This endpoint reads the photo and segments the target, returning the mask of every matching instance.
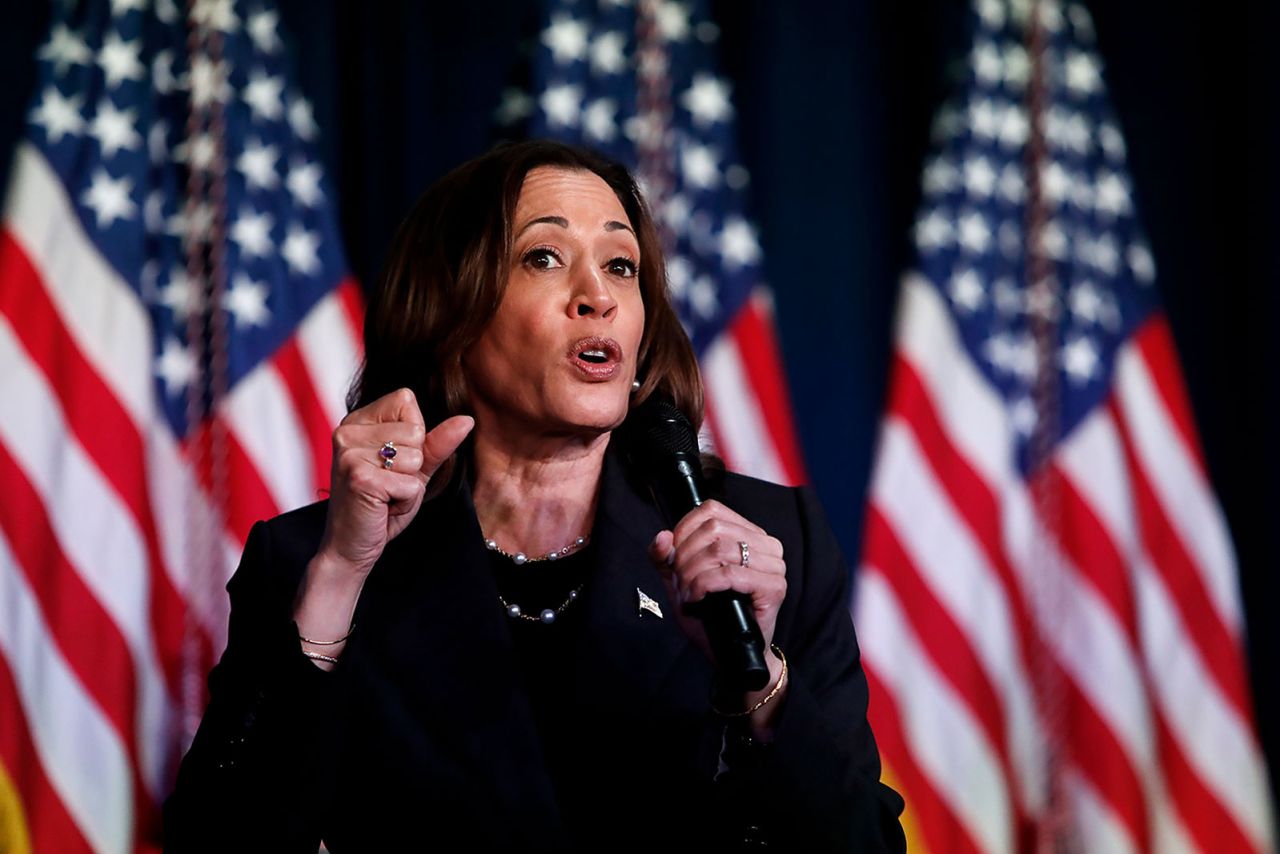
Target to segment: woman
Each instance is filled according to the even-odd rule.
[[[899,797],[878,782],[879,758],[865,717],[866,688],[846,607],[847,571],[812,494],[724,474],[718,496],[681,519],[664,519],[619,429],[632,407],[655,393],[669,396],[697,425],[702,398],[695,358],[666,296],[664,267],[656,230],[633,181],[624,169],[587,152],[544,141],[501,147],[457,169],[428,190],[401,228],[365,325],[366,362],[347,416],[335,432],[331,499],[255,526],[233,580],[229,647],[210,677],[211,702],[166,809],[169,849],[314,851],[322,837],[332,852],[447,848],[538,851],[703,850],[902,850]],[[727,588],[746,593],[767,645],[770,680],[762,691],[728,696],[720,690],[705,633],[681,608]]]

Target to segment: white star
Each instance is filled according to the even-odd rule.
[[[944,248],[951,242],[953,236],[951,221],[937,209],[933,209],[915,225],[915,240],[917,245],[921,250],[926,252]]]
[[[1022,295],[1012,279],[1003,277],[994,282],[992,289],[993,302],[999,314],[1003,317],[1009,318],[1021,311],[1023,307]]]
[[[968,313],[975,311],[983,304],[985,297],[984,288],[976,270],[970,268],[958,272],[953,275],[949,283],[948,292],[953,302],[959,308]]]
[[[169,336],[155,365],[156,374],[164,383],[166,392],[171,396],[175,396],[186,388],[196,376],[196,363],[190,351],[182,346],[175,337]]]
[[[1073,285],[1068,294],[1068,302],[1071,313],[1082,321],[1092,323],[1098,323],[1101,318],[1103,307],[1103,301],[1097,287],[1091,282],[1086,280]]]
[[[315,207],[323,198],[320,184],[322,173],[319,164],[314,162],[307,162],[299,163],[295,162],[290,167],[286,180],[286,187],[298,203],[306,207]]]
[[[551,22],[541,35],[541,41],[551,52],[554,60],[558,65],[565,64],[583,59],[588,48],[588,29],[586,24],[565,14],[557,13],[552,16]]]
[[[174,214],[170,219],[167,229],[170,234],[181,238],[184,245],[205,241],[210,233],[215,217],[214,207],[208,202],[187,203],[184,209]]]
[[[1002,0],[979,0],[976,4],[976,10],[984,25],[994,30],[998,30],[1003,27],[1005,20],[1005,7]]]
[[[589,104],[582,114],[582,126],[587,135],[601,142],[610,142],[617,134],[617,126],[614,118],[618,107],[612,99],[604,98],[599,98]]]
[[[996,175],[986,158],[980,156],[964,162],[964,180],[966,188],[970,196],[980,199],[991,197],[996,181]]]
[[[89,126],[89,131],[101,144],[103,157],[113,157],[121,148],[133,149],[142,145],[142,139],[134,126],[135,110],[118,110],[110,100],[104,98],[100,103],[96,114]]]
[[[945,105],[938,111],[930,127],[930,137],[935,143],[944,141],[955,137],[964,127],[965,120],[961,111],[948,104]]]
[[[157,93],[163,95],[169,94],[179,85],[179,81],[173,74],[172,67],[173,55],[171,50],[165,49],[157,52],[152,62],[151,73],[153,85]]]
[[[1011,43],[1005,47],[1003,54],[1003,71],[1006,84],[1015,89],[1019,90],[1025,86],[1030,76],[1030,62],[1026,51],[1022,46],[1015,43]]]
[[[246,145],[235,165],[245,176],[249,189],[272,189],[277,186],[279,177],[276,171],[277,149],[272,145],[264,145],[255,140],[250,140]]]
[[[222,297],[222,307],[233,315],[235,326],[266,326],[270,320],[271,313],[266,304],[268,290],[267,285],[253,281],[245,275],[241,274],[236,276],[231,287]]]
[[[156,0],[155,5],[155,11],[158,18],[165,24],[173,24],[177,22],[180,14],[174,0]]]
[[[678,299],[684,299],[693,277],[691,264],[683,255],[677,255],[669,260],[667,264],[667,273],[668,285],[673,296]]]
[[[270,232],[273,224],[272,216],[265,212],[256,213],[248,208],[242,208],[239,216],[230,231],[231,240],[235,242],[244,256],[261,258],[266,256],[271,248]]]
[[[719,237],[719,251],[724,261],[726,268],[732,271],[745,266],[757,263],[761,257],[761,251],[755,231],[749,223],[740,217],[732,217],[727,219]]]
[[[1046,278],[1030,286],[1027,290],[1025,296],[1025,306],[1028,314],[1052,322],[1059,316],[1059,305],[1055,282],[1050,278]]]
[[[1142,284],[1151,284],[1154,280],[1156,272],[1154,259],[1146,246],[1140,243],[1134,243],[1129,246],[1127,254],[1127,260],[1136,279]]]
[[[1092,243],[1092,264],[1098,269],[1110,276],[1115,276],[1121,260],[1120,251],[1116,244],[1114,237],[1108,233],[1103,233]]]
[[[1079,51],[1070,51],[1063,67],[1065,82],[1068,89],[1078,96],[1086,96],[1095,92],[1101,88],[1101,79],[1098,64],[1088,53]]]
[[[295,225],[291,226],[282,247],[281,252],[292,271],[306,275],[317,273],[321,264],[318,257],[319,239],[315,233],[307,231]]]
[[[197,0],[190,14],[193,21],[201,29],[213,29],[228,33],[234,32],[238,28],[239,19],[233,10],[233,0]]]
[[[1085,383],[1093,377],[1097,370],[1099,356],[1093,343],[1089,338],[1082,336],[1073,339],[1062,348],[1061,355],[1062,365],[1068,376],[1075,384]]]
[[[653,141],[654,137],[660,132],[660,123],[653,120],[650,114],[646,113],[630,117],[623,122],[623,133],[630,140],[638,145],[642,145]]]
[[[684,231],[688,226],[691,214],[691,206],[687,197],[679,193],[672,193],[662,205],[662,213],[664,221],[674,232],[679,233]]]
[[[980,254],[986,251],[990,243],[991,231],[984,217],[979,212],[975,211],[959,218],[957,241],[964,248],[976,254]]]
[[[1011,404],[1009,408],[1010,423],[1016,432],[1024,437],[1029,437],[1034,431],[1039,420],[1037,409],[1030,397],[1023,396]]]
[[[509,126],[528,117],[533,112],[534,102],[527,92],[518,87],[509,87],[503,91],[499,105],[494,116],[496,122],[501,126]]]
[[[661,38],[667,41],[682,41],[688,36],[689,28],[689,10],[679,3],[665,0],[657,5],[655,12],[655,23]]]
[[[166,218],[164,214],[164,207],[167,195],[160,189],[155,189],[148,194],[143,206],[143,219],[146,230],[153,234],[161,234],[166,224]],[[155,263],[148,260],[148,264]]]
[[[742,190],[747,186],[750,180],[750,174],[747,169],[739,164],[730,164],[725,171],[725,180],[728,187],[734,190]]]
[[[37,55],[39,59],[51,62],[57,75],[63,75],[71,65],[86,65],[92,60],[92,54],[83,40],[64,24],[58,24],[53,29],[49,40],[40,49]]]
[[[1107,157],[1114,162],[1122,162],[1125,156],[1126,149],[1123,137],[1119,130],[1114,125],[1107,123],[1101,123],[1098,128],[1098,137],[1099,143]]]
[[[1082,42],[1091,43],[1096,39],[1092,21],[1086,9],[1078,3],[1071,3],[1067,8],[1067,15],[1077,35]]]
[[[1066,257],[1069,246],[1069,238],[1059,222],[1055,220],[1049,220],[1045,225],[1040,236],[1040,248],[1050,257],[1056,260],[1062,260]]]
[[[1073,181],[1070,189],[1071,203],[1084,213],[1092,208],[1095,202],[1095,194],[1093,185],[1082,176],[1077,176]]]
[[[1014,336],[1007,332],[999,332],[989,336],[983,345],[983,354],[992,366],[1003,373],[1012,373],[1016,347]]]
[[[95,211],[98,228],[106,228],[116,220],[134,216],[137,211],[136,206],[130,197],[132,189],[132,180],[126,176],[113,180],[104,169],[98,168],[92,179],[91,185],[81,198],[82,203]]]
[[[705,320],[714,316],[718,308],[718,294],[714,283],[708,276],[700,276],[691,285],[689,295],[690,304],[696,314]]]
[[[250,15],[248,19],[246,29],[258,50],[268,54],[272,54],[278,51],[281,45],[277,30],[279,16],[277,12],[265,10]]]
[[[1129,212],[1131,208],[1130,191],[1124,179],[1118,174],[1108,171],[1101,171],[1095,186],[1095,204],[1098,211],[1114,216],[1118,216]]]
[[[192,138],[185,141],[174,148],[174,159],[178,162],[186,163],[192,170],[205,170],[211,167],[218,155],[218,142],[210,133],[202,131]]]
[[[1037,4],[1037,13],[1040,25],[1049,33],[1056,33],[1061,29],[1063,22],[1060,8],[1056,2],[1042,2]]]
[[[624,33],[616,31],[607,31],[596,36],[591,42],[590,48],[591,66],[593,71],[603,74],[614,74],[621,73],[626,68],[626,59],[624,54],[625,40]]]
[[[310,102],[302,96],[290,97],[287,115],[287,120],[294,133],[304,140],[312,140],[319,133],[319,128],[314,118]]]
[[[733,109],[729,99],[729,88],[727,84],[711,75],[703,73],[696,73],[690,87],[680,96],[680,103],[692,114],[695,124],[705,126],[728,120],[733,114]]]
[[[995,104],[989,99],[984,98],[980,99],[975,98],[971,103],[969,109],[969,123],[974,136],[990,140],[998,137],[1001,115]]]
[[[41,103],[31,114],[30,121],[44,128],[50,143],[58,143],[65,134],[79,134],[85,126],[80,111],[82,100],[79,96],[63,97],[55,87],[51,85],[43,91]]]
[[[1009,338],[1005,359],[1004,369],[1025,382],[1033,381],[1038,373],[1039,360],[1034,339],[1030,334],[1023,333]]]
[[[1013,164],[1008,164],[1002,170],[999,182],[998,190],[1002,198],[1012,204],[1019,204],[1025,196],[1025,182],[1019,168]]]
[[[282,98],[284,83],[282,78],[268,76],[254,69],[250,74],[242,95],[243,99],[250,106],[253,117],[265,121],[273,121],[279,119],[283,111]]]
[[[1012,260],[1020,258],[1023,253],[1023,234],[1020,224],[1010,220],[1005,220],[998,228],[997,235],[1000,248],[1005,257]]]
[[[570,84],[548,86],[540,98],[539,104],[551,126],[572,127],[578,124],[583,94],[581,87]]]
[[[231,98],[232,92],[228,79],[227,65],[223,61],[214,62],[203,56],[197,56],[191,60],[190,70],[184,77],[184,86],[190,86],[192,105],[196,107],[204,107],[216,102],[226,102]]]
[[[112,32],[106,36],[98,54],[98,63],[104,72],[107,88],[118,87],[124,80],[143,80],[146,71],[139,58],[141,46],[140,39],[126,42],[121,39],[118,33]]]
[[[1055,206],[1059,205],[1069,195],[1071,179],[1060,163],[1056,161],[1052,161],[1041,169],[1040,187],[1043,198]]]
[[[185,322],[192,312],[197,312],[203,309],[203,294],[193,286],[184,269],[176,267],[171,271],[168,283],[161,288],[158,294],[158,302],[170,310],[178,322]]]
[[[1030,129],[1029,121],[1025,111],[1022,107],[1014,105],[1005,110],[1000,123],[999,134],[999,140],[1002,146],[1011,149],[1017,149],[1025,143],[1029,135]]]
[[[950,192],[958,185],[960,178],[959,172],[950,161],[939,156],[931,160],[924,170],[922,183],[925,194],[932,195]]]
[[[110,4],[112,17],[121,17],[130,11],[144,11],[147,4],[146,0],[111,0]]]
[[[1002,65],[1000,53],[990,41],[983,40],[976,44],[971,55],[971,65],[977,78],[982,85],[993,86],[998,84],[1002,77]]]
[[[716,154],[710,147],[698,145],[688,145],[681,151],[681,169],[687,183],[698,189],[709,189],[718,185],[720,179]]]
[[[1087,154],[1091,143],[1089,126],[1084,116],[1076,112],[1067,112],[1054,108],[1046,115],[1045,136],[1056,147],[1070,150],[1081,155]]]

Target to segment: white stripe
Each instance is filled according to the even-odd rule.
[[[1238,639],[1242,634],[1242,617],[1235,558],[1221,509],[1192,456],[1169,418],[1153,379],[1139,351],[1134,346],[1126,346],[1119,353],[1116,363],[1116,395],[1119,406],[1132,432],[1132,442],[1145,478],[1151,485],[1178,538],[1201,575],[1218,616]]]
[[[786,483],[788,479],[747,376],[732,335],[726,333],[715,339],[702,356],[705,392],[709,409],[714,413],[718,447],[729,468],[770,482]]]
[[[996,854],[1013,850],[1011,809],[998,760],[966,706],[922,650],[897,599],[877,568],[866,564],[859,569],[860,589],[855,606],[855,622],[864,641],[863,656],[867,667],[874,670],[894,698],[903,716],[904,736],[922,773],[966,828],[980,850]]]
[[[357,330],[353,329],[343,308],[338,293],[334,290],[313,307],[301,324],[297,334],[298,345],[314,388],[323,408],[331,429],[336,427],[346,414],[345,396],[360,361],[360,342]]]
[[[0,317],[0,399],[16,402],[0,408],[0,437],[49,512],[48,517],[64,555],[118,629],[130,652],[136,681],[139,718],[135,735],[141,771],[148,790],[158,799],[163,796],[168,774],[166,750],[173,736],[173,711],[150,632],[149,561],[143,538],[131,516],[67,426],[53,394],[17,342],[6,318]]]
[[[1140,547],[1132,513],[1126,507],[1131,492],[1120,435],[1110,415],[1101,410],[1084,422],[1060,449],[1064,475],[1097,512],[1102,524],[1130,567],[1135,586],[1141,646],[1154,697],[1175,738],[1198,777],[1208,786],[1260,849],[1271,836],[1266,770],[1249,724],[1239,716],[1209,674],[1196,646],[1192,643],[1165,583]]]
[[[12,553],[7,538],[0,531],[0,651],[12,670],[22,710],[5,710],[5,714],[23,714],[47,778],[90,846],[101,854],[130,852],[134,809],[132,779],[128,759],[118,737],[58,651],[52,635],[40,616],[38,605]]]
[[[1069,768],[1064,771],[1063,783],[1064,793],[1069,806],[1071,841],[1073,845],[1068,849],[1086,852],[1105,852],[1109,854],[1123,854],[1140,851],[1138,846],[1125,824],[1091,786],[1086,778],[1073,768]]]
[[[262,362],[235,385],[223,404],[227,423],[267,487],[278,511],[283,512],[314,502],[317,498],[314,492],[309,437],[300,423],[282,378],[270,362]]]
[[[1018,654],[1020,643],[1010,605],[994,571],[964,520],[957,515],[917,445],[909,425],[892,416],[883,424],[876,473],[872,486],[872,501],[888,521],[926,586],[931,589],[945,610],[955,619],[968,640],[1001,701],[1007,740],[1020,800],[1033,812],[1043,805],[1045,795],[1042,783],[1045,768],[1041,739],[1030,688],[1030,682]]]
[[[64,188],[42,155],[26,141],[18,144],[13,165],[10,192],[5,210],[6,224],[42,278],[60,316],[97,373],[101,375],[136,424],[145,424],[153,410],[153,341],[151,325],[139,298],[86,237]]]

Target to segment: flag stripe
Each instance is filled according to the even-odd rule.
[[[0,650],[15,678],[20,706],[47,777],[90,847],[101,854],[122,854],[131,848],[135,790],[129,759],[119,735],[95,701],[85,693],[82,679],[72,671],[40,614],[40,608],[11,549],[7,526],[0,533],[0,610],[7,618],[0,621]],[[0,512],[8,513],[7,502],[0,502]]]
[[[713,413],[710,423],[717,449],[731,469],[774,482],[782,482],[786,477],[786,472],[770,442],[767,425],[761,416],[754,392],[741,360],[741,353],[730,338],[720,337],[708,347],[701,360],[708,411]]]
[[[316,304],[300,325],[296,346],[311,378],[314,391],[322,407],[329,434],[346,414],[345,394],[359,362],[362,305],[357,284],[349,280]],[[328,481],[328,463],[326,458],[324,482]]]
[[[270,361],[261,364],[242,379],[224,400],[221,417],[254,471],[259,474],[275,508],[302,507],[314,500],[312,455],[305,428],[292,404],[286,384]]]
[[[59,854],[87,854],[92,850],[66,809],[44,770],[24,719],[17,711],[23,708],[14,678],[4,655],[0,653],[0,708],[7,711],[0,716],[0,774],[8,773],[18,793],[28,838]]]
[[[198,475],[200,484],[207,493],[215,496],[221,488],[235,499],[224,508],[226,525],[233,539],[244,543],[253,524],[258,521],[274,517],[279,511],[263,478],[255,468],[251,459],[222,419],[218,418],[214,423],[207,423],[192,434],[184,444],[183,453]],[[223,483],[222,487],[216,485],[213,468],[215,451],[219,457],[217,463]]]
[[[302,429],[295,440],[303,443],[310,461],[311,480],[308,499],[314,501],[322,497],[329,487],[332,447],[331,434],[338,422],[330,420],[319,397],[316,386],[306,365],[298,342],[291,340],[281,347],[272,360]]]

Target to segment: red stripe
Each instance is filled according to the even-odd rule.
[[[242,544],[246,541],[250,529],[255,522],[272,518],[280,513],[268,488],[252,461],[224,422],[220,417],[214,425],[207,422],[189,436],[183,444],[184,453],[195,471],[204,490],[220,504],[228,531],[237,542]],[[215,482],[213,465],[215,449],[219,456],[219,470],[224,479],[220,482]]]
[[[4,657],[0,654],[0,709],[5,710],[0,716],[0,762],[15,786],[24,814],[25,826],[34,852],[45,851],[74,854],[91,850],[45,773],[25,722],[15,680]]]
[[[358,342],[362,340],[365,308],[363,293],[357,282],[352,278],[346,278],[339,285],[334,292],[337,297],[351,329],[353,338]]]
[[[146,484],[147,454],[137,427],[76,344],[51,300],[37,271],[7,230],[0,230],[0,280],[8,284],[0,290],[0,309],[57,396],[64,414],[64,423],[80,443],[133,518],[145,545],[148,560],[150,625],[154,649],[172,699],[181,696],[182,648],[186,626],[186,605],[165,569]],[[211,647],[207,633],[196,627],[202,650]]]
[[[1218,617],[1215,609],[1205,604],[1213,601],[1201,575],[1169,520],[1137,457],[1131,426],[1113,399],[1108,403],[1115,418],[1128,467],[1140,537],[1144,549],[1162,580],[1170,597],[1175,604],[1185,631],[1196,647],[1203,662],[1203,669],[1219,686],[1248,729],[1252,729],[1252,716],[1247,683],[1243,668],[1243,652],[1230,630]]]
[[[1163,716],[1157,713],[1155,730],[1160,758],[1166,781],[1166,787],[1184,825],[1202,851],[1211,852],[1221,851],[1240,852],[1259,851],[1224,807],[1219,798],[1208,789],[1191,766]]]
[[[9,448],[0,441],[0,482],[5,484],[5,499],[0,502],[0,527],[39,604],[54,641],[83,686],[102,711],[125,746],[132,771],[137,827],[152,831],[158,829],[159,814],[143,784],[139,768],[135,723],[137,719],[136,678],[126,640],[60,549],[55,534],[37,493],[10,455]]]
[[[1181,377],[1176,349],[1166,317],[1162,311],[1154,314],[1136,330],[1131,340],[1141,354],[1165,409],[1186,447],[1197,464],[1202,477],[1208,482],[1207,469],[1199,441],[1192,409]]]
[[[303,359],[295,336],[289,339],[274,355],[272,361],[283,380],[294,409],[307,437],[312,465],[312,480],[317,499],[329,490],[330,479],[330,464],[332,448],[331,432],[336,425],[330,425],[318,395],[311,375]]]
[[[757,296],[753,296],[733,320],[729,328],[749,383],[758,402],[758,408],[772,440],[774,453],[780,462],[789,486],[806,482],[805,470],[794,427],[788,386],[782,370],[782,357],[767,305]]]
[[[901,793],[915,816],[930,851],[954,854],[977,854],[980,850],[967,830],[929,782],[914,761],[901,725],[902,717],[891,694],[879,680],[872,666],[864,666],[870,697],[868,716],[879,747],[903,789]]]
[[[1004,707],[970,644],[967,636],[933,594],[897,538],[889,523],[875,506],[868,507],[863,551],[867,562],[878,569],[901,603],[915,634],[938,670],[953,687],[980,724],[991,746],[997,753],[1015,825],[1021,824],[1026,815],[1015,781],[1004,723]]]

